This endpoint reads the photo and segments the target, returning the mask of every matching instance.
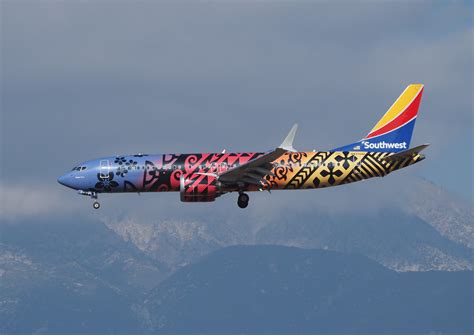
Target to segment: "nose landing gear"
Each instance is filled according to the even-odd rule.
[[[248,205],[249,200],[249,196],[245,193],[241,192],[239,194],[237,203],[240,208],[246,208]]]
[[[89,196],[92,198],[90,199],[97,200],[93,202],[93,208],[95,209],[99,209],[100,207],[100,203],[97,201],[98,197],[96,192],[84,191],[80,190],[78,193],[81,195]]]

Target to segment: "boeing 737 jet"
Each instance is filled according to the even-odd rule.
[[[94,209],[99,209],[98,193],[180,192],[181,202],[210,202],[227,193],[238,192],[237,204],[241,208],[246,208],[249,202],[248,192],[323,188],[351,183],[374,177],[382,177],[394,171],[419,162],[425,158],[420,152],[428,146],[428,143],[410,149],[410,143],[423,91],[423,84],[412,84],[407,87],[395,102],[364,138],[357,142],[327,151],[298,151],[294,149],[293,142],[297,128],[296,123],[279,147],[266,152],[174,154],[147,155],[143,154],[106,157],[81,163],[58,179],[59,183],[73,189],[77,190],[79,194],[92,197]]]

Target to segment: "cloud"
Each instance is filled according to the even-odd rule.
[[[52,217],[66,213],[70,213],[77,209],[76,202],[64,196],[64,192],[56,188],[43,185],[9,184],[2,183],[0,186],[1,205],[0,220],[4,222],[16,222],[33,218],[48,217]]]

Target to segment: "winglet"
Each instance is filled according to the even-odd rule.
[[[298,124],[294,124],[290,131],[284,140],[279,147],[279,148],[283,149],[287,151],[296,152],[296,151],[293,147],[293,143],[294,139],[298,126]]]

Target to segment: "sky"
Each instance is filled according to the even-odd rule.
[[[197,215],[203,217],[211,210],[221,217],[259,218],[271,211],[284,211],[316,205],[331,206],[336,199],[356,207],[377,203],[386,207],[394,199],[394,189],[410,187],[410,177],[423,177],[471,202],[473,194],[473,8],[470,2],[380,1],[340,2],[318,1],[220,1],[169,2],[161,1],[4,1],[0,2],[1,18],[1,161],[0,188],[2,220],[19,220],[37,215],[138,215],[151,219],[161,216],[176,219]],[[101,197],[101,213],[93,212],[89,200],[58,184],[55,180],[78,163],[101,156],[135,153],[173,153],[268,150],[278,146],[294,122],[301,124],[294,145],[299,150],[325,150],[351,143],[365,136],[409,83],[424,83],[425,90],[411,145],[430,143],[425,161],[383,179],[329,190],[252,194],[251,205],[245,213],[238,209],[233,195],[221,197],[213,204],[179,204],[179,194],[115,195]]]

